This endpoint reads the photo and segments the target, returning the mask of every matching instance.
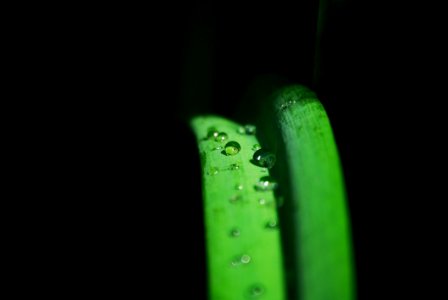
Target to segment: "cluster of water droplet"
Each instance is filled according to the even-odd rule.
[[[229,137],[225,132],[221,132],[214,127],[210,127],[207,133],[207,139],[220,143],[211,150],[220,150],[223,155],[231,157],[240,153],[242,148],[238,142],[233,140],[228,141]],[[263,148],[258,144],[254,144],[251,149],[254,151],[251,162],[262,169],[260,170],[267,173],[267,170],[273,168],[276,162],[276,158],[275,154]],[[270,176],[263,176],[254,184],[254,189],[259,192],[274,191],[278,186],[277,181]],[[265,292],[265,287],[260,284],[255,284],[250,286],[246,293],[247,298],[256,299],[262,296]],[[246,253],[235,257],[231,261],[231,266],[236,267],[247,265],[252,262],[252,257]],[[256,135],[256,126],[248,124],[244,126],[239,127],[237,131],[239,134],[250,135]],[[263,225],[266,230],[273,230],[278,229],[278,222],[274,219],[270,219]],[[241,238],[242,233],[239,227],[234,227],[229,230],[229,236],[232,238]],[[229,200],[230,204],[243,203],[243,198],[241,194],[234,194]],[[275,201],[267,201],[265,197],[258,198],[258,205],[263,206],[267,206],[275,203]],[[241,166],[241,162],[231,164],[223,170],[240,170]],[[211,167],[207,173],[210,175],[215,175],[219,172],[218,168]],[[244,187],[242,184],[236,184],[234,187],[237,193],[243,191]]]

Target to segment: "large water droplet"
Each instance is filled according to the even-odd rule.
[[[248,291],[248,296],[253,299],[261,297],[265,292],[265,289],[263,285],[259,284],[255,284],[251,286]]]
[[[219,142],[223,142],[228,139],[228,135],[224,132],[221,132],[215,137],[215,141]]]
[[[276,180],[269,176],[265,176],[260,178],[259,182],[255,185],[255,189],[258,191],[270,191],[276,189],[278,186],[278,184]]]
[[[241,147],[239,143],[235,141],[229,141],[225,146],[225,151],[226,155],[232,156],[238,154],[241,149]]]
[[[241,233],[239,229],[238,228],[234,228],[230,231],[230,235],[233,237],[239,237]]]
[[[271,168],[275,165],[276,159],[276,155],[271,152],[268,151],[263,149],[259,149],[254,153],[253,158],[253,162],[257,165],[261,167],[267,168]]]

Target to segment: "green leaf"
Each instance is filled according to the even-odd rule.
[[[333,299],[348,300],[354,298],[354,281],[351,242],[344,184],[339,158],[331,127],[326,112],[314,93],[302,86],[296,85],[282,88],[274,94],[273,105],[276,112],[275,119],[280,130],[281,144],[279,156],[283,182],[287,181],[285,190],[286,200],[281,212],[282,223],[289,225],[284,233],[288,247],[286,260],[290,268],[290,295],[294,294],[298,299],[313,300]]]
[[[256,165],[251,161],[255,150],[254,146],[259,143],[256,136],[238,132],[240,125],[222,118],[214,116],[204,116],[194,118],[191,123],[198,141],[203,173],[203,193],[205,220],[209,291],[209,299],[265,299],[280,300],[285,299],[285,290],[283,265],[275,197],[272,191],[261,191],[256,188],[259,179],[268,175],[268,170]],[[215,129],[227,135],[227,139],[222,141],[223,134],[216,137],[212,136]],[[234,148],[224,149],[227,142],[235,142],[241,147],[237,152],[235,144],[228,144]]]
[[[259,192],[255,187],[258,179],[267,175],[266,170],[251,162],[254,151],[253,145],[260,143],[255,136],[237,133],[240,125],[219,117],[209,116],[194,118],[192,125],[198,139],[203,171],[203,182],[210,299],[240,299],[244,295],[249,298],[251,288],[258,287],[263,293],[263,299],[284,299],[288,294],[288,299],[313,300],[335,299],[350,300],[355,298],[355,289],[350,232],[344,183],[338,154],[331,127],[326,112],[314,93],[303,86],[294,85],[276,89],[271,96],[258,97],[265,103],[253,107],[254,118],[259,118],[258,124],[260,140],[277,154],[277,163],[270,173],[279,180],[280,188],[274,192]],[[279,232],[270,230],[265,225],[272,220],[277,220],[276,205],[259,205],[261,196],[265,203],[280,203],[279,199],[284,199],[284,204],[279,207],[279,218],[283,250],[280,246]],[[206,138],[210,127],[227,133],[229,139],[224,142],[215,141],[213,137]],[[242,149],[234,155],[235,150],[215,149],[225,146],[227,141],[237,141]],[[239,236],[232,236],[232,230],[237,230]],[[249,259],[249,263],[242,263],[242,258]],[[286,281],[287,293],[283,290]],[[236,188],[241,185],[242,191]]]

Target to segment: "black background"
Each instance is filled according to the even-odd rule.
[[[402,6],[389,3],[348,1],[331,5],[321,45],[322,55],[321,77],[317,84],[313,83],[314,52],[317,6],[313,1],[283,1],[267,4],[255,3],[203,3],[159,4],[150,6],[113,5],[67,8],[43,29],[29,29],[38,35],[36,45],[43,45],[51,67],[40,61],[38,66],[52,73],[44,91],[57,100],[57,122],[50,125],[69,124],[58,131],[58,171],[70,174],[57,180],[64,206],[58,213],[57,234],[62,260],[57,272],[76,274],[73,280],[61,280],[69,286],[65,291],[83,294],[93,287],[97,294],[138,294],[152,299],[154,293],[163,293],[158,298],[205,299],[205,270],[201,203],[199,162],[194,141],[185,122],[191,112],[207,111],[231,117],[248,85],[258,74],[273,73],[315,88],[330,117],[342,159],[347,184],[356,258],[359,299],[397,299],[416,294],[427,296],[438,285],[430,270],[436,242],[431,236],[433,207],[436,197],[430,170],[439,154],[430,143],[440,120],[436,114],[442,78],[435,73],[441,66],[441,52],[433,13],[421,6]],[[192,53],[197,55],[194,71],[188,68],[188,59]]]

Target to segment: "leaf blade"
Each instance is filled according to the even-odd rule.
[[[266,171],[250,162],[254,151],[253,146],[259,143],[254,135],[242,135],[237,132],[240,125],[222,118],[214,116],[201,116],[193,119],[191,125],[197,137],[203,172],[203,192],[206,234],[206,240],[210,299],[237,299],[250,298],[257,293],[263,293],[263,299],[281,300],[285,298],[284,274],[279,232],[266,227],[266,223],[272,221],[278,222],[274,195],[272,191],[259,192],[253,188],[259,178],[268,175]],[[240,152],[232,157],[224,154],[216,147],[225,145],[206,138],[208,129],[212,127],[219,128],[219,130],[227,133],[229,137],[228,141],[237,141],[241,146]],[[234,230],[239,232],[238,236],[231,236]],[[266,204],[260,205],[259,199],[264,199]],[[241,184],[243,189],[237,189]],[[235,165],[240,166],[236,171]]]
[[[274,98],[274,103],[277,113],[276,120],[279,126],[284,146],[286,158],[289,169],[291,201],[289,214],[295,230],[293,239],[296,249],[295,270],[298,274],[296,285],[298,286],[298,298],[306,300],[341,299],[354,299],[355,291],[350,231],[350,226],[347,213],[345,188],[339,158],[330,123],[324,108],[317,98],[314,93],[302,86],[294,85],[280,89]]]

